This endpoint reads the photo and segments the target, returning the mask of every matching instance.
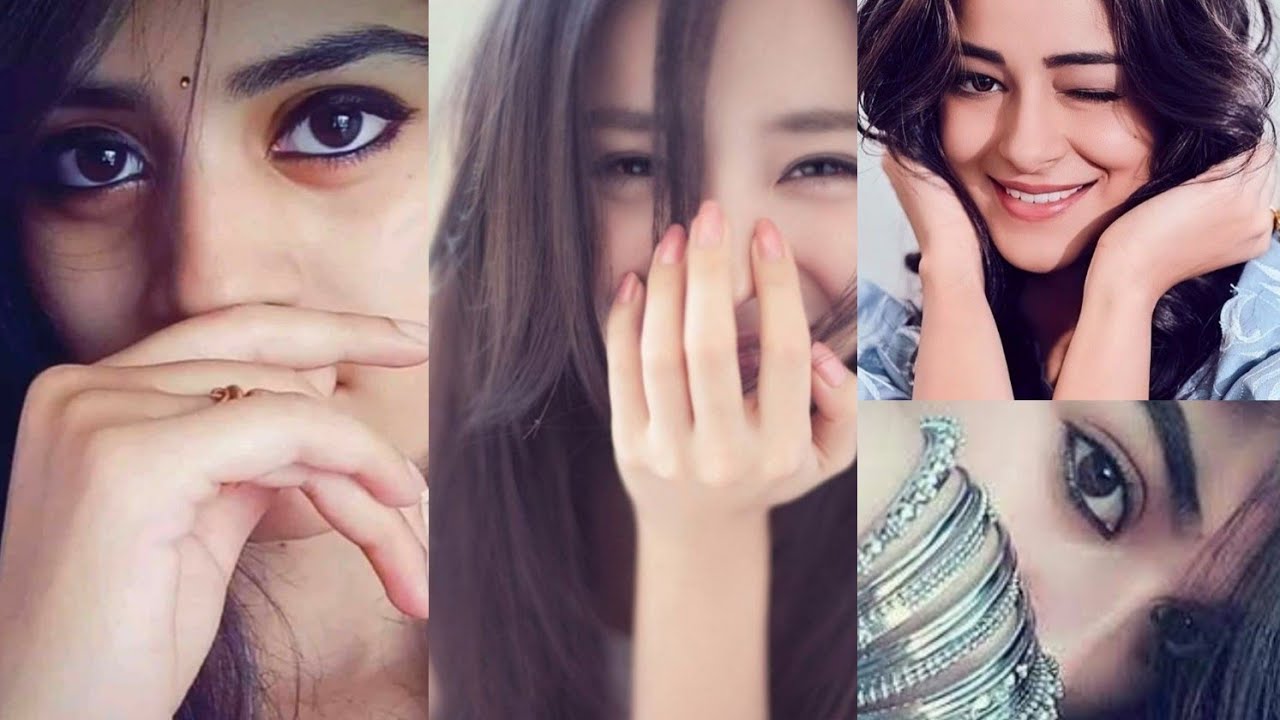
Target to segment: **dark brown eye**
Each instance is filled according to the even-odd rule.
[[[1086,518],[1104,538],[1111,539],[1123,528],[1131,513],[1132,500],[1129,483],[1115,458],[1100,444],[1076,429],[1070,428],[1067,433],[1065,455],[1067,495]]]
[[[337,88],[316,93],[307,99],[290,114],[271,151],[281,157],[294,157],[339,156],[351,154],[386,143],[392,138],[400,124],[412,115],[412,111],[386,93],[372,88]]]
[[[957,86],[960,91],[972,94],[987,94],[1004,87],[998,81],[991,77],[980,73],[967,72],[960,75],[957,82]]]
[[[45,185],[54,190],[89,190],[113,186],[144,176],[146,167],[142,154],[133,147],[121,133],[103,128],[76,128],[46,142],[41,154],[42,160],[40,170]]]

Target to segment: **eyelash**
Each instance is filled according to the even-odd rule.
[[[1119,461],[1116,454],[1107,448],[1107,444],[1075,425],[1067,423],[1065,429],[1062,452],[1064,487],[1068,501],[1073,505],[1087,523],[1105,540],[1109,541],[1114,539],[1125,530],[1140,516],[1143,495],[1141,479],[1134,479],[1138,475],[1125,467],[1127,463]],[[1099,456],[1104,466],[1093,470],[1099,473],[1112,472],[1116,486],[1104,495],[1089,494],[1084,484],[1090,479],[1081,476],[1081,467],[1085,462]],[[1116,492],[1120,493],[1120,515],[1112,523],[1098,515],[1099,510],[1090,504],[1105,502]]]
[[[389,146],[397,138],[401,126],[417,113],[389,93],[372,88],[351,86],[320,89],[305,97],[287,115],[272,140],[268,157],[279,162],[300,163],[323,163],[333,167],[358,163],[370,155]],[[126,188],[151,178],[151,162],[135,140],[122,131],[103,126],[83,126],[70,129],[45,140],[40,148],[35,172],[37,183],[48,195],[65,197],[109,192]],[[278,150],[280,143],[302,128],[317,111],[327,110],[348,110],[359,117],[357,133],[363,131],[366,116],[371,116],[384,123],[374,138],[352,150],[321,154]],[[83,177],[82,154],[90,150],[124,152],[124,170],[136,164],[137,172],[99,184],[75,184],[60,176],[59,169],[67,163],[77,163],[76,171]]]
[[[958,74],[954,87],[957,93],[971,97],[980,97],[998,92],[994,88],[987,90],[979,90],[973,87],[964,87],[967,85],[972,86],[975,82],[988,81],[1002,91],[1006,89],[1004,85],[997,80],[987,75],[980,73],[966,71]],[[1107,104],[1121,100],[1122,96],[1114,91],[1077,89],[1064,91],[1065,95],[1074,99],[1090,103]]]
[[[835,156],[815,156],[800,160],[788,168],[779,182],[792,182],[808,180],[819,181],[829,181],[847,179],[857,180],[857,167],[855,161]],[[834,172],[817,174],[809,174],[799,173],[802,169],[815,167]]]

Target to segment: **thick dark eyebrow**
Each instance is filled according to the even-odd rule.
[[[1191,446],[1189,430],[1183,410],[1178,403],[1170,401],[1144,402],[1143,406],[1162,445],[1164,459],[1167,470],[1169,492],[1174,514],[1175,529],[1185,528],[1188,523],[1198,523],[1201,517],[1196,464]]]
[[[591,110],[588,114],[588,125],[594,129],[608,129],[641,132],[651,132],[654,126],[654,117],[652,113],[635,109],[616,107],[605,107]]]
[[[61,108],[81,108],[105,110],[136,111],[147,105],[148,94],[142,86],[131,84],[88,84],[73,87],[58,100],[57,106]]]
[[[1054,55],[1044,58],[1045,68],[1052,69],[1070,65],[1085,65],[1118,64],[1119,60],[1116,54],[1105,52],[1074,52]],[[1002,54],[992,49],[963,42],[961,42],[961,55],[976,58],[998,65],[1005,65],[1005,59]]]
[[[770,130],[794,133],[819,133],[848,130],[852,131],[857,129],[857,113],[852,111],[832,110],[825,110],[819,109],[785,114],[773,121],[770,125]]]
[[[1050,56],[1044,60],[1045,67],[1051,69],[1071,65],[1099,65],[1118,64],[1119,60],[1116,54],[1104,52],[1075,52]]]
[[[228,93],[233,97],[242,98],[258,94],[278,85],[310,75],[335,69],[377,55],[394,55],[405,56],[425,63],[428,59],[428,39],[423,36],[399,30],[388,26],[374,25],[322,36],[272,57],[243,66],[230,74],[225,84]]]

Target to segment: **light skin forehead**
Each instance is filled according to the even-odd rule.
[[[856,20],[851,4],[840,0],[794,0],[790,3],[771,0],[728,0],[719,28],[709,81],[710,103],[731,102],[736,112],[742,112],[763,124],[780,112],[818,108],[853,110],[856,106]]]
[[[747,119],[762,120],[786,109],[856,108],[856,23],[852,8],[842,0],[799,0],[783,3],[772,0],[728,0],[719,24],[708,89],[710,102],[732,102],[736,111],[748,113]],[[620,3],[592,49],[597,70],[591,85],[593,105],[650,109],[654,90],[653,70],[657,36],[658,0],[634,0]]]
[[[288,50],[322,36],[370,25],[384,25],[406,32],[427,35],[428,0],[365,0],[355,3],[339,0],[208,0],[207,33],[201,38],[205,4],[196,0],[147,0],[137,3],[109,43],[91,77],[94,82],[111,83],[149,82],[163,89],[161,100],[180,98],[178,77],[193,76],[204,41],[201,82],[212,86],[201,89],[210,98],[221,97],[226,75],[245,65]]]
[[[1087,51],[1114,52],[1115,48],[1105,9],[1099,0],[960,0],[958,14],[961,35],[964,41],[1000,51],[1011,64],[1020,59],[1035,63],[1040,69],[1043,57],[1063,53]]]

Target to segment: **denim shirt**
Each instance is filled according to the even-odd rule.
[[[1266,254],[1245,264],[1232,296],[1223,306],[1219,315],[1222,337],[1218,353],[1192,375],[1178,391],[1176,398],[1190,400],[1280,400],[1280,234],[1276,234]],[[914,365],[920,339],[920,329],[915,308],[903,301],[893,297],[872,283],[861,282],[858,291],[858,390],[860,399],[878,400],[911,399]]]

